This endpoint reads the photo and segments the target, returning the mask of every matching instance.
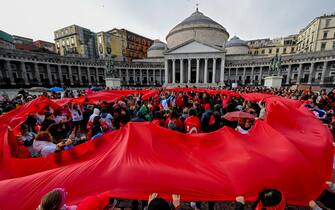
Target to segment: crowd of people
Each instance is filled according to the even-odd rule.
[[[170,202],[160,197],[158,193],[151,193],[147,201],[133,201],[128,205],[124,203],[120,199],[110,198],[106,192],[96,196],[89,196],[76,205],[66,205],[67,192],[62,188],[56,188],[43,196],[37,210],[89,210],[93,209],[114,210],[119,210],[123,209],[132,210],[185,210],[197,210],[206,209],[210,210],[219,209],[246,210],[244,209],[267,210],[281,210],[306,209],[317,210],[330,209],[318,201],[311,200],[308,205],[308,207],[298,207],[290,206],[287,202],[284,194],[276,189],[266,189],[259,193],[257,200],[251,203],[247,203],[244,196],[238,196],[235,198],[235,202],[231,202],[229,206],[218,202],[182,202],[181,195],[175,194],[171,195]],[[329,184],[329,191],[335,194],[335,184]]]
[[[55,110],[48,106],[36,113],[30,113],[25,121],[21,126],[19,134],[15,137],[20,147],[17,156],[21,158],[44,157],[52,153],[69,149],[77,145],[96,138],[107,133],[117,130],[124,126],[129,122],[143,122],[150,121],[155,124],[173,130],[189,134],[211,132],[226,126],[230,127],[243,134],[248,134],[256,119],[264,119],[266,115],[266,105],[264,101],[250,102],[238,97],[216,94],[210,94],[203,92],[172,92],[167,89],[160,89],[159,94],[143,101],[140,94],[134,94],[123,97],[115,102],[109,103],[102,101],[96,105],[69,103],[60,109]],[[328,125],[335,137],[335,89],[328,92],[323,89],[316,92],[310,89],[302,90],[291,90],[287,88],[273,89],[261,87],[244,87],[233,90],[240,93],[263,93],[277,95],[286,98],[309,101],[306,105],[322,122]],[[253,209],[285,209],[286,204],[283,196],[279,191],[269,190],[261,193],[260,198]],[[0,99],[0,108],[2,113],[7,112],[38,97],[21,89],[15,98],[11,99],[3,94]],[[64,191],[58,189],[49,193],[43,198],[39,209],[73,209],[68,207],[63,208],[65,204]],[[73,98],[85,95],[85,91],[77,91],[67,90],[63,93],[50,93],[44,92],[43,95],[52,99],[67,98]],[[153,195],[153,199],[149,199],[147,210],[171,209],[170,205],[164,200]],[[247,113],[251,116],[232,121],[224,116],[235,111]],[[245,202],[243,197],[237,197],[236,209],[244,209]],[[55,196],[59,196],[57,205],[50,207],[50,202],[55,202]],[[108,204],[110,209],[118,209],[113,201]],[[191,209],[200,209],[199,203],[193,203]],[[310,206],[314,209],[321,209],[318,205],[312,202]],[[328,183],[330,189],[335,191],[334,183]],[[178,205],[173,202],[174,209],[178,209]],[[174,200],[181,197],[174,195]]]

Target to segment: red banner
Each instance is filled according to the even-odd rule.
[[[86,197],[108,191],[111,197],[138,199],[146,199],[151,192],[158,192],[162,197],[170,198],[172,193],[180,193],[183,200],[213,201],[218,200],[233,200],[238,195],[244,195],[249,200],[253,200],[262,189],[270,187],[280,189],[284,194],[290,204],[307,205],[309,200],[315,199],[325,188],[325,182],[331,178],[333,157],[332,138],[328,128],[318,120],[306,109],[298,105],[302,103],[287,99],[275,100],[267,99],[267,116],[265,121],[258,120],[249,134],[243,135],[227,127],[212,133],[187,135],[169,130],[150,123],[129,123],[124,128],[68,150],[50,155],[45,158],[18,159],[12,157],[9,151],[7,125],[16,127],[24,120],[28,113],[36,111],[46,105],[59,106],[45,98],[40,98],[0,117],[1,128],[0,187],[0,199],[1,207],[5,209],[32,209],[36,208],[42,196],[49,191],[56,187],[64,187],[69,193],[68,203],[73,204],[78,202]]]

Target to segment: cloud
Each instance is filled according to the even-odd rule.
[[[56,1],[48,0],[33,0],[29,1],[15,0],[1,2],[2,10],[0,14],[0,29],[12,34],[50,41],[53,41],[53,31],[72,24],[76,24],[90,29],[96,32],[109,30],[115,27],[124,28],[153,39],[158,38],[165,42],[165,37],[172,28],[195,11],[195,0],[103,0],[60,0]],[[285,36],[296,33],[316,17],[328,13],[334,12],[335,4],[335,0],[283,0],[279,1],[267,0],[202,0],[200,3],[200,9],[203,13],[224,26],[232,36],[237,35],[243,39],[270,38]]]

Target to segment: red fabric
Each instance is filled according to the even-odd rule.
[[[110,198],[109,193],[103,193],[101,194],[87,197],[82,201],[81,201],[77,207],[77,210],[102,210],[109,204],[109,200]]]
[[[69,103],[74,99],[72,98],[61,98],[63,99],[52,100],[53,102],[62,107]]]
[[[215,116],[214,118],[213,114],[211,114],[208,124],[211,126],[215,124]]]
[[[195,116],[191,116],[187,118],[186,119],[184,123],[186,132],[186,133],[190,133],[188,134],[195,133],[200,133],[201,129],[201,123],[199,118]]]
[[[241,94],[241,95],[244,99],[248,101],[255,102],[264,101],[265,99],[274,97],[276,98],[280,98],[279,96],[271,95],[272,94],[256,93],[248,93],[246,94]]]
[[[163,126],[164,128],[165,124],[164,120],[155,119],[157,120],[153,120],[152,123],[159,126]]]
[[[206,103],[204,106],[205,111],[206,110],[210,110],[211,109],[210,104]]]
[[[235,111],[233,112],[229,112],[222,117],[230,121],[238,121],[240,119],[245,118],[249,119],[253,119],[256,117],[246,112],[239,111]]]
[[[1,138],[0,145],[0,199],[1,207],[5,209],[35,209],[44,194],[57,187],[64,187],[69,193],[68,204],[76,204],[88,196],[94,196],[106,191],[113,197],[145,200],[151,192],[157,192],[160,196],[169,199],[172,193],[179,193],[184,200],[214,201],[219,200],[234,200],[237,195],[244,195],[249,200],[256,199],[259,192],[265,188],[275,188],[283,192],[288,202],[292,204],[305,205],[311,200],[315,199],[325,188],[325,181],[330,180],[332,173],[333,154],[332,139],[329,129],[316,119],[312,113],[302,106],[288,100],[269,100],[267,104],[267,116],[264,122],[258,119],[248,135],[243,135],[227,127],[212,133],[187,135],[156,126],[150,123],[129,123],[121,129],[75,147],[71,149],[50,155],[44,158],[24,159],[18,159],[11,156],[8,144],[12,139],[7,137],[8,131],[7,126],[18,127],[29,113],[41,108],[46,105],[58,106],[46,98],[39,98],[7,114],[0,117],[0,134]]]
[[[176,118],[171,119],[169,116],[166,120],[165,125],[165,127],[168,127],[169,123],[171,122],[175,125],[177,129],[181,129],[183,127],[182,124],[181,120],[179,119],[174,119]]]
[[[89,94],[88,95],[73,99],[74,104],[75,103],[79,103],[84,104],[82,103],[91,104],[99,104],[105,101],[109,103],[113,102],[121,98],[125,95],[114,93],[111,91],[98,91],[100,92],[96,92]]]
[[[176,99],[176,106],[179,108],[184,108],[185,106],[185,104],[183,96],[178,96]]]

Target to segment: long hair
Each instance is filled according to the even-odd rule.
[[[41,203],[39,209],[42,210],[58,210],[61,208],[62,202],[62,197],[61,192],[57,190],[54,190],[47,193],[47,194],[42,197]]]

